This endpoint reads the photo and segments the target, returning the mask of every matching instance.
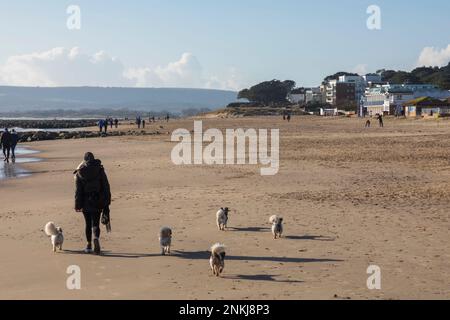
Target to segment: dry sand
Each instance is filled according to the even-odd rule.
[[[39,156],[46,161],[25,165],[35,173],[30,177],[0,182],[0,299],[336,299],[433,299],[450,299],[450,224],[449,220],[450,176],[450,121],[418,121],[387,119],[385,128],[363,129],[364,121],[355,119],[326,119],[302,117],[287,123],[277,118],[205,119],[204,127],[227,128],[281,128],[281,172],[273,177],[260,177],[259,166],[174,166],[170,159],[171,148],[170,135],[36,142],[29,146],[42,152]],[[74,182],[72,172],[86,151],[92,151],[104,162],[112,188],[112,234],[103,233],[102,244],[106,255],[99,257],[77,253],[84,247],[82,215],[73,211]],[[207,251],[214,242],[223,242],[229,247],[223,279],[214,278],[209,271]],[[53,254],[49,240],[41,230],[50,219],[62,226],[66,237],[64,247],[67,251]],[[166,225],[174,229],[173,256],[161,258],[157,237],[159,228]],[[66,290],[66,268],[71,265],[80,265],[82,274],[82,290]],[[268,218],[275,213],[285,217],[285,238],[274,241],[270,233]],[[382,290],[368,291],[366,268],[374,263],[382,269]],[[218,232],[215,225],[215,213],[221,205],[232,208],[228,232]],[[178,128],[193,128],[192,119],[163,124],[165,132]]]

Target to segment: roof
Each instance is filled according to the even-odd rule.
[[[405,103],[405,106],[420,106],[424,107],[433,106],[450,106],[450,103],[447,101],[445,101],[429,97],[422,97],[409,101]]]

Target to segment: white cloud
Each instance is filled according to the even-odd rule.
[[[184,53],[178,61],[172,62],[165,66],[159,66],[153,69],[147,67],[139,68],[130,68],[126,70],[124,74],[126,78],[135,82],[136,86],[143,87],[155,86],[170,87],[191,87],[202,88],[219,89],[238,90],[240,87],[240,83],[238,80],[237,72],[233,67],[225,79],[215,76],[206,76],[200,63],[196,57],[191,53]]]
[[[417,64],[418,67],[426,66],[431,67],[439,66],[438,67],[446,66],[450,61],[450,43],[447,48],[441,49],[433,47],[425,47],[422,51],[419,57]]]
[[[180,59],[163,66],[158,66],[154,68],[142,67],[126,68],[119,59],[110,56],[106,51],[100,51],[93,54],[83,54],[78,46],[70,49],[59,47],[46,51],[9,57],[4,64],[0,66],[0,84],[7,85],[30,86],[119,86],[142,87],[183,87],[200,88],[231,89],[236,90],[240,88],[236,69],[232,69],[225,79],[214,76],[208,76],[204,74],[202,66],[196,57],[190,53],[183,53]]]
[[[123,66],[121,62],[101,51],[92,55],[83,54],[78,47],[67,49],[59,47],[47,51],[13,56],[7,59],[6,63],[0,67],[0,83],[9,85],[28,86],[121,86],[127,84],[122,75],[123,71]]]
[[[369,72],[367,72],[368,65],[366,64],[359,64],[353,68],[351,72],[353,73],[357,73],[359,75],[365,75]]]
[[[167,66],[159,66],[153,69],[147,67],[139,68],[131,68],[125,71],[124,76],[128,79],[134,81],[136,85],[142,87],[154,86],[189,87],[204,87],[202,67],[196,57],[190,53],[184,53],[181,58],[177,61],[169,63]]]

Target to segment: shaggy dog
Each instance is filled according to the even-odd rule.
[[[221,208],[216,214],[216,221],[219,231],[224,231],[227,227],[229,208],[227,207],[225,208]]]
[[[226,253],[225,252],[225,246],[219,243],[217,243],[211,247],[211,249],[210,266],[212,271],[215,276],[219,277],[223,271],[224,267],[224,262]]]
[[[171,243],[172,237],[172,230],[168,227],[164,227],[160,230],[159,239],[160,244],[162,251],[162,255],[170,254]]]
[[[272,223],[272,233],[274,237],[274,239],[281,238],[283,232],[283,228],[282,221],[283,223],[283,218],[274,215],[270,217],[269,222]]]
[[[62,246],[64,241],[64,238],[62,228],[56,226],[54,222],[50,222],[46,224],[45,228],[45,232],[47,236],[51,237],[51,242],[53,247],[53,251],[56,252],[56,249],[62,250]]]

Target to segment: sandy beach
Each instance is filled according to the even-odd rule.
[[[280,172],[275,176],[261,177],[258,166],[175,166],[169,157],[174,146],[168,133],[178,128],[193,129],[193,120],[177,120],[156,125],[165,134],[151,136],[102,138],[37,142],[29,144],[43,161],[22,165],[33,173],[27,178],[0,180],[0,299],[450,299],[450,220],[450,120],[406,120],[386,119],[384,128],[364,129],[364,120],[341,118],[295,117],[291,123],[284,122],[279,117],[239,119],[204,119],[204,128],[280,128]],[[83,216],[73,210],[74,184],[73,173],[86,151],[91,151],[103,162],[110,181],[113,198],[111,212],[113,233],[107,234],[102,226],[103,257],[79,253],[85,246]],[[227,259],[223,278],[212,277],[208,262],[210,245],[220,241],[227,245]],[[64,251],[54,254],[42,227],[49,221],[54,221],[63,228],[65,237]],[[157,231],[166,224],[174,230],[172,256],[161,257]],[[67,266],[80,265],[82,290],[66,289]],[[380,266],[382,274],[382,290],[369,290],[366,285],[369,265]],[[231,207],[229,230],[220,233],[215,226],[215,213],[222,206]],[[268,220],[273,213],[285,218],[284,238],[273,240]],[[147,125],[148,130],[155,130],[155,125]]]

